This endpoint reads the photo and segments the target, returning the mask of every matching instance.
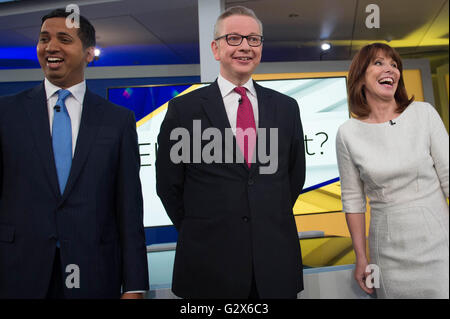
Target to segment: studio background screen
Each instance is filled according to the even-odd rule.
[[[276,90],[297,100],[300,111],[304,133],[307,172],[303,193],[294,207],[294,215],[317,213],[336,212],[341,211],[340,190],[338,185],[339,175],[337,166],[335,146],[335,139],[338,127],[349,118],[347,98],[346,77],[341,77],[276,80],[268,80],[256,81],[262,86]],[[208,85],[202,84],[169,85],[134,87],[108,88],[108,99],[114,103],[128,108],[134,111],[136,116],[141,163],[140,173],[144,202],[144,227],[151,227],[172,225],[156,192],[155,166],[157,139],[161,124],[165,116],[170,99]],[[306,195],[310,198],[320,196],[320,200],[313,200],[314,204],[303,199]],[[324,198],[323,194],[331,194]]]

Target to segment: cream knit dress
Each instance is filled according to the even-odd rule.
[[[413,102],[393,122],[370,124],[352,118],[342,124],[338,131],[336,139],[336,148],[341,184],[343,211],[347,213],[366,212],[366,194],[370,201],[371,217],[369,237],[370,263],[380,267],[380,288],[376,289],[377,298],[449,298],[449,207],[446,200],[449,195],[449,136],[437,112],[429,103]]]

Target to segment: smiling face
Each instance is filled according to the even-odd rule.
[[[78,28],[67,28],[66,23],[66,19],[61,17],[46,19],[42,25],[37,48],[37,56],[42,69],[47,79],[53,84],[62,88],[68,88],[83,81],[84,77],[84,70],[87,64],[93,60],[94,56],[94,47],[84,48],[78,34]]]
[[[225,37],[212,42],[211,46],[215,59],[220,62],[220,72],[223,77],[234,84],[239,86],[247,82],[250,78],[255,69],[260,63],[262,51],[262,45],[257,47],[252,47],[248,45],[247,39],[243,39],[242,43],[238,46],[231,46],[227,44]],[[243,15],[234,15],[223,19],[220,23],[220,31],[219,36],[230,34],[237,34],[245,36],[252,35],[262,35],[258,22],[254,18]]]
[[[364,81],[364,91],[368,102],[370,105],[370,101],[379,101],[390,102],[395,101],[395,95],[400,77],[400,72],[397,65],[397,62],[387,55],[381,50],[379,50],[366,69]]]

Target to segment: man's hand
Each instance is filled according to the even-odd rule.
[[[123,295],[122,293],[121,299],[144,299],[144,294],[142,293],[124,293]]]

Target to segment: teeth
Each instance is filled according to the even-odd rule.
[[[238,57],[237,59],[246,61],[251,59],[247,57]]]
[[[380,80],[379,79],[379,83],[383,83],[388,82],[390,84],[391,84],[395,81],[391,78],[384,78]]]
[[[47,58],[47,61],[52,63],[53,62],[60,62],[64,60],[59,58],[54,58],[51,57]]]

